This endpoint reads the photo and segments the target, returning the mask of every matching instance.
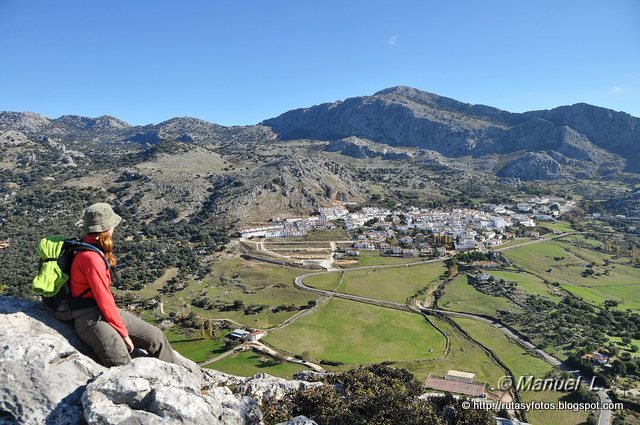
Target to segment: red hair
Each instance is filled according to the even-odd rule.
[[[117,261],[113,253],[113,241],[112,237],[109,233],[109,231],[103,231],[105,232],[93,233],[91,234],[96,238],[97,242],[97,246],[102,250],[110,265],[112,267],[116,265]]]

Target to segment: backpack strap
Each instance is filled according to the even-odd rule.
[[[68,239],[63,242],[69,246],[67,250],[72,252],[74,256],[77,251],[92,251],[98,253],[103,259],[105,263],[106,270],[110,270],[110,265],[103,251],[97,247],[91,244],[73,239]],[[89,287],[86,289],[77,296],[72,298],[81,298],[92,290]],[[57,261],[57,259],[47,259],[43,261]]]
[[[67,249],[75,253],[77,251],[92,251],[98,253],[104,259],[106,269],[110,271],[110,266],[108,260],[105,255],[103,251],[97,247],[91,244],[84,242],[72,239],[68,239],[63,242],[71,247]],[[56,261],[58,259],[52,259],[52,261]],[[51,259],[47,259],[44,261],[48,261]]]

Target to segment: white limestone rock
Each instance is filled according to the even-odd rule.
[[[105,369],[71,345],[63,333],[72,341],[80,344],[71,328],[71,333],[64,324],[53,319],[44,308],[33,302],[0,296],[0,423],[5,418],[9,423],[32,424],[75,424],[81,422],[82,414],[80,399],[86,383]]]
[[[288,394],[296,391],[319,386],[325,384],[318,382],[310,382],[294,380],[290,381],[281,378],[277,378],[263,373],[259,373],[239,384],[237,393],[242,395],[249,396],[261,403],[271,400],[279,400]]]

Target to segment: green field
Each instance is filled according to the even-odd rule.
[[[488,324],[477,320],[462,318],[454,318],[455,322],[476,340],[490,349],[506,364],[516,377],[532,375],[543,378],[552,370],[552,366],[541,359],[531,354],[519,345],[508,338],[504,333]]]
[[[341,276],[337,273],[331,273],[328,277],[322,276],[311,277],[305,280],[305,284],[322,289],[330,290],[382,300],[403,303],[420,289],[431,286],[439,281],[439,276],[446,270],[442,262],[410,266],[405,266],[360,270],[344,271]],[[337,286],[341,278],[341,284]]]
[[[519,289],[532,295],[539,295],[557,302],[561,300],[563,296],[562,291],[554,287],[546,285],[543,280],[534,275],[525,272],[509,271],[488,271],[487,273],[491,274],[497,279],[503,279],[506,281],[510,281],[517,282]]]
[[[640,339],[631,339],[631,342],[629,346],[624,344],[621,337],[609,337],[609,340],[615,343],[616,346],[622,351],[626,351],[630,353],[633,357],[640,357],[640,350],[635,352],[632,351],[630,345],[633,345],[634,345],[640,348]]]
[[[284,378],[291,379],[293,374],[299,371],[308,369],[303,366],[297,364],[286,362],[279,362],[268,356],[252,351],[245,351],[238,353],[234,353],[218,361],[205,366],[207,368],[213,369],[234,375],[247,377],[252,376],[258,373],[266,373],[273,376]]]
[[[593,304],[600,305],[608,298],[620,302],[619,308],[624,309],[628,308],[640,310],[640,300],[636,295],[640,289],[640,269],[627,265],[628,259],[615,258],[611,255],[589,248],[589,246],[597,246],[595,242],[578,235],[571,235],[568,240],[562,239],[519,247],[507,251],[503,254],[517,265],[551,282],[559,282],[563,288]],[[585,277],[581,273],[591,268],[595,274]]]
[[[533,410],[526,413],[527,417],[527,423],[534,425],[581,425],[586,423],[588,412],[581,411],[577,412],[570,410]],[[570,397],[567,393],[550,391],[540,391],[536,392],[526,392],[522,394],[523,402],[549,402],[557,404],[560,400],[568,402],[578,402]]]
[[[279,324],[299,311],[282,311],[275,313],[271,312],[271,307],[282,305],[294,305],[298,307],[307,305],[309,301],[318,299],[317,295],[297,289],[294,284],[295,277],[308,272],[308,270],[284,267],[256,261],[250,261],[239,258],[221,260],[214,263],[214,272],[200,283],[190,282],[185,289],[169,295],[162,295],[165,313],[176,312],[194,312],[204,318],[224,318],[233,320],[245,326],[259,328],[268,328]],[[210,300],[230,304],[237,300],[243,301],[244,305],[264,305],[264,309],[257,314],[245,315],[243,310],[229,311],[206,310],[191,305],[191,301],[199,298],[204,293]],[[145,291],[146,298],[157,295],[161,285],[155,284]]]
[[[552,370],[552,366],[543,360],[531,354],[519,345],[511,340],[502,332],[485,323],[471,319],[461,318],[456,318],[455,321],[468,333],[475,339],[492,350],[509,368],[517,379],[521,376],[527,376],[532,375],[539,378],[543,378]],[[552,425],[579,424],[586,420],[587,413],[583,412],[539,410],[527,413],[527,421],[534,425]],[[521,395],[524,401],[532,401],[557,402],[567,395],[561,392],[543,391],[545,392],[522,392]]]
[[[346,265],[342,267],[346,268],[382,265],[402,264],[419,262],[420,261],[424,261],[424,258],[416,257],[397,257],[381,256],[379,251],[369,251],[371,250],[364,251],[360,250],[357,259],[358,265]]]
[[[537,227],[543,228],[560,233],[565,233],[575,231],[569,222],[565,221],[551,222],[543,222],[541,221],[536,223]]]
[[[449,310],[497,317],[496,311],[500,310],[511,311],[521,311],[521,309],[507,298],[493,296],[481,293],[472,286],[467,283],[467,276],[462,274],[455,278],[445,286],[444,294],[438,303],[439,307]]]
[[[205,338],[203,340],[198,332],[194,332],[188,333],[172,329],[164,332],[173,349],[192,361],[199,363],[214,357],[225,351],[223,343],[214,339]]]
[[[274,347],[295,354],[308,353],[313,359],[335,361],[352,364],[437,358],[441,356],[445,349],[445,338],[419,315],[346,300],[333,298],[315,311],[283,329],[268,335],[264,340]]]
[[[175,277],[178,273],[178,269],[172,268],[165,271],[164,275],[159,278],[151,284],[146,285],[138,292],[142,298],[147,299],[151,298],[157,295],[162,288],[170,279]]]
[[[397,367],[408,369],[421,381],[425,381],[429,375],[444,377],[448,370],[453,369],[471,372],[476,374],[475,381],[485,383],[491,385],[499,380],[505,373],[503,369],[491,359],[488,355],[480,346],[464,337],[457,329],[446,321],[432,316],[431,320],[449,337],[450,349],[449,353],[443,358],[430,361],[416,362],[400,362],[393,365]]]
[[[343,273],[338,271],[339,272],[332,272],[324,273],[320,275],[306,278],[304,280],[305,285],[320,289],[332,291],[337,290],[339,285],[342,280]]]
[[[510,247],[520,245],[525,243],[532,242],[532,239],[527,237],[528,238],[518,238],[512,239],[502,244],[495,247],[494,248],[494,249],[498,249],[506,247]]]

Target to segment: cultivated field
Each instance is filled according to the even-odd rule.
[[[337,227],[330,230],[319,230],[311,231],[305,234],[303,240],[310,241],[328,241],[349,240],[350,238],[346,231],[341,227]]]
[[[295,354],[308,353],[310,357],[319,360],[326,360],[352,364],[437,358],[441,356],[445,349],[445,338],[422,317],[418,315],[350,301],[333,298],[314,312],[298,320],[289,326],[266,337],[266,342],[276,348]]]

